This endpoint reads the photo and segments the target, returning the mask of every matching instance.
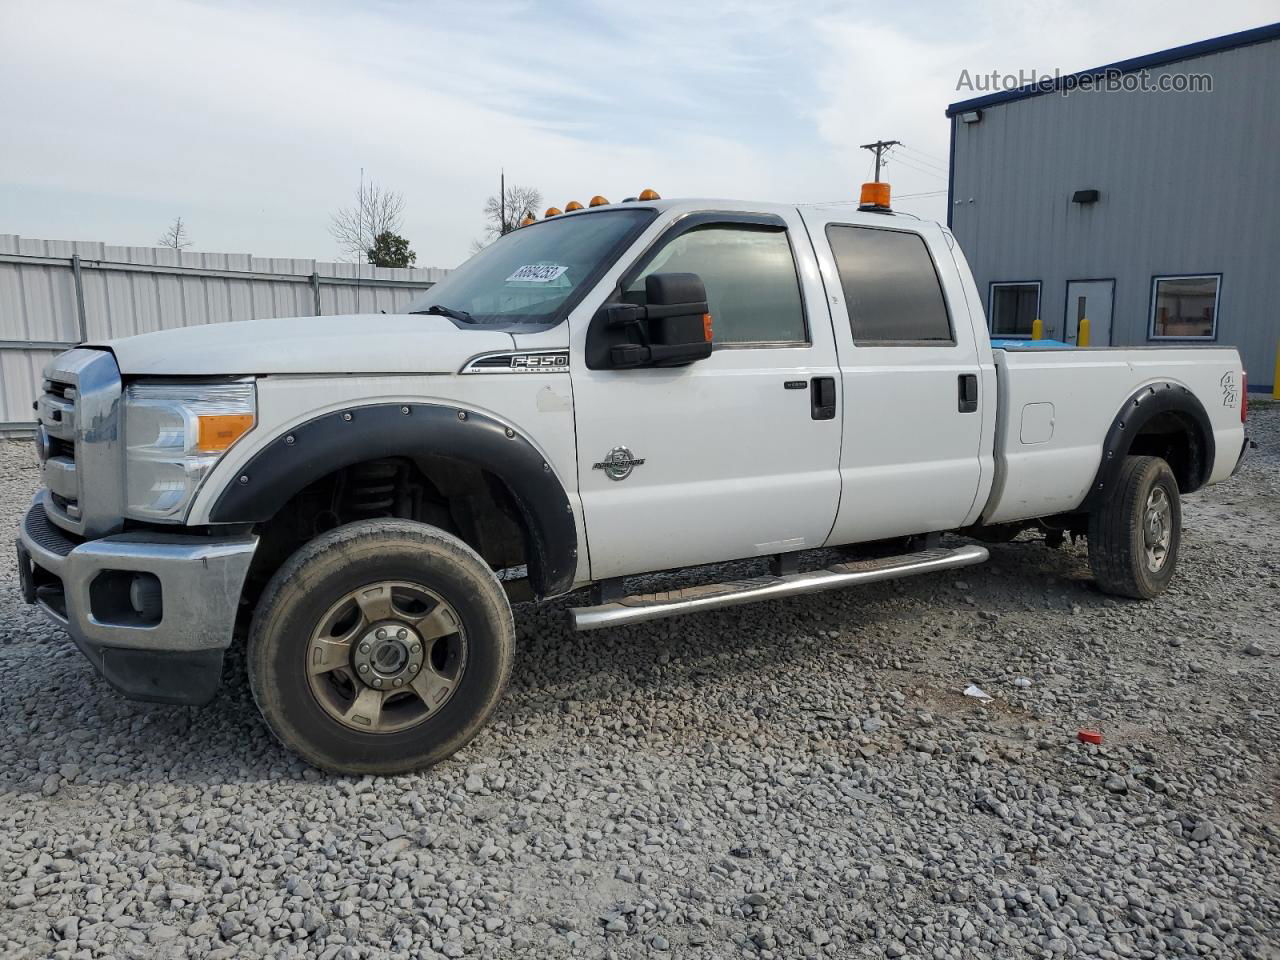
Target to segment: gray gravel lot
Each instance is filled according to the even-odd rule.
[[[230,658],[220,698],[203,709],[129,703],[112,692],[60,633],[19,600],[11,553],[0,557],[0,950],[2,957],[545,957],[1182,957],[1280,958],[1280,714],[1280,407],[1256,408],[1251,429],[1262,446],[1237,479],[1187,500],[1181,569],[1173,590],[1153,603],[1115,601],[1092,589],[1083,546],[1051,550],[1034,538],[992,548],[991,564],[943,576],[583,635],[563,629],[563,604],[517,609],[520,644],[512,689],[492,724],[458,758],[420,776],[338,779],[309,770],[270,739],[248,695],[240,657]],[[37,483],[30,444],[0,444],[0,526],[12,530]],[[1102,748],[1079,744],[1075,732],[1088,725],[1106,732]],[[997,698],[984,706],[959,693],[974,681]]]

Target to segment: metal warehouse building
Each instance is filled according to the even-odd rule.
[[[1280,23],[952,104],[946,111],[952,125],[948,222],[964,248],[984,297],[993,336],[1030,337],[1034,318],[1041,317],[1045,337],[1076,342],[1079,319],[1088,316],[1090,346],[1216,342],[1241,348],[1252,390],[1273,391],[1280,334]]]

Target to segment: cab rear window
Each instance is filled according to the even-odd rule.
[[[831,224],[826,232],[837,266],[855,345],[934,345],[955,343],[944,296],[934,263],[924,239],[916,233],[873,227]]]

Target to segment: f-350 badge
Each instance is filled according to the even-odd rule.
[[[634,467],[645,464],[645,459],[633,457],[632,453],[626,446],[619,446],[612,449],[603,461],[594,463],[592,469],[603,470],[611,480],[620,481],[627,479],[631,474]]]

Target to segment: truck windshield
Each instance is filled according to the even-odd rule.
[[[514,231],[492,242],[435,285],[409,307],[408,313],[437,313],[470,323],[507,323],[552,324],[563,318],[624,250],[626,246],[655,215],[651,208],[601,211],[541,221]]]

